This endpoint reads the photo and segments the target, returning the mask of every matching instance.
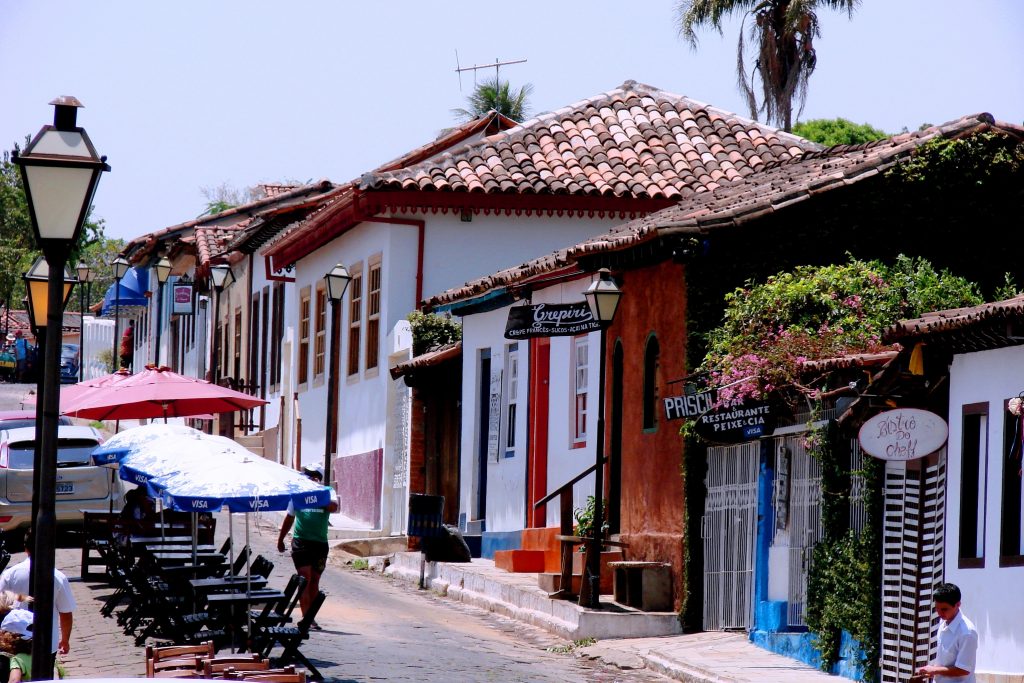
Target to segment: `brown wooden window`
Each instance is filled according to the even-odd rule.
[[[988,403],[969,404],[963,407],[960,488],[959,567],[964,568],[984,567],[986,476],[988,443]]]
[[[254,385],[258,383],[259,359],[264,350],[260,343],[259,325],[261,308],[259,292],[252,296],[250,312],[250,335],[248,343],[248,371],[247,380],[250,385]]]
[[[366,369],[368,370],[377,368],[379,361],[380,332],[381,293],[382,277],[381,257],[377,256],[369,261],[368,302],[367,300]]]
[[[327,296],[323,282],[317,284],[316,293],[316,316],[313,361],[313,372],[314,380],[322,379],[325,371],[326,345]]]
[[[236,382],[241,380],[242,376],[241,356],[242,336],[243,325],[242,324],[242,309],[239,307],[235,309],[234,322],[233,354],[234,358],[233,375]]]
[[[1024,539],[1022,539],[1022,480],[1022,451],[1024,451],[1024,424],[1020,416],[1014,415],[1004,406],[1004,436],[1003,457],[1001,471],[1002,486],[1000,530],[1000,566],[1024,566]]]
[[[589,350],[588,335],[573,337],[573,398],[574,402],[573,413],[574,426],[573,431],[573,445],[585,444],[587,437],[588,395],[589,379]]]
[[[259,347],[261,351],[260,358],[259,381],[261,398],[265,398],[267,393],[268,378],[267,373],[268,351],[268,336],[270,317],[270,312],[269,308],[271,303],[269,287],[264,287],[261,296],[261,305],[260,309],[262,313],[260,331],[260,338]]]
[[[281,356],[284,325],[284,289],[282,283],[275,283],[273,288],[272,299],[273,318],[271,324],[270,341],[270,384],[276,388],[280,382],[282,360]]]
[[[310,288],[306,287],[300,293],[299,320],[298,361],[298,368],[297,377],[299,385],[305,385],[308,381],[310,346],[310,333],[311,313]]]
[[[643,383],[642,422],[643,430],[654,430],[657,426],[658,391],[658,382],[660,359],[660,346],[656,337],[652,333],[647,342],[644,359]]]
[[[362,264],[358,264],[350,269],[351,281],[348,289],[350,300],[349,308],[348,363],[347,375],[351,376],[359,373],[360,346],[362,326],[362,289],[363,283]]]

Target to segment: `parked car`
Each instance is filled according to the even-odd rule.
[[[78,381],[80,360],[79,344],[62,344],[60,374],[62,383],[75,383]]]
[[[33,410],[10,410],[8,411],[0,411],[0,430],[8,430],[26,427],[35,427],[36,412]],[[72,425],[71,419],[65,416],[59,416],[58,421],[58,425]]]
[[[64,526],[80,526],[83,521],[82,509],[108,509],[112,502],[119,511],[121,504],[120,485],[111,481],[110,470],[91,464],[90,453],[104,440],[99,432],[91,427],[62,425],[58,427],[57,459],[56,508],[57,524]],[[0,527],[4,532],[29,527],[31,519],[31,510],[35,430],[31,427],[0,430]]]

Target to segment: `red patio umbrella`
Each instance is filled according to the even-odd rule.
[[[60,389],[60,405],[62,414],[65,408],[71,406],[89,392],[96,388],[110,386],[132,376],[128,370],[122,368],[116,372],[70,385],[62,385]],[[38,402],[36,394],[32,393],[24,398],[22,403],[28,405],[34,405]]]
[[[61,412],[68,416],[99,420],[118,420],[169,417],[189,417],[203,414],[231,412],[250,409],[268,403],[260,398],[201,380],[177,374],[164,367],[147,369],[116,382],[84,392],[66,407],[62,405]]]

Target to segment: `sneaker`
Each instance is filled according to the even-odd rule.
[[[309,629],[310,627],[310,630],[321,631],[323,630],[321,626],[320,626],[315,620],[310,623]]]

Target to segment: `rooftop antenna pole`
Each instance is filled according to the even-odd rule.
[[[458,60],[458,54],[456,49],[457,67],[455,71],[459,74],[460,90],[461,92],[461,73],[467,71],[472,71],[474,75],[474,84],[476,81],[476,74],[477,70],[495,68],[496,82],[499,82],[500,72],[500,67],[502,66],[525,63],[529,60],[524,59],[501,61],[497,57],[493,64],[485,64],[463,67],[460,66]]]

